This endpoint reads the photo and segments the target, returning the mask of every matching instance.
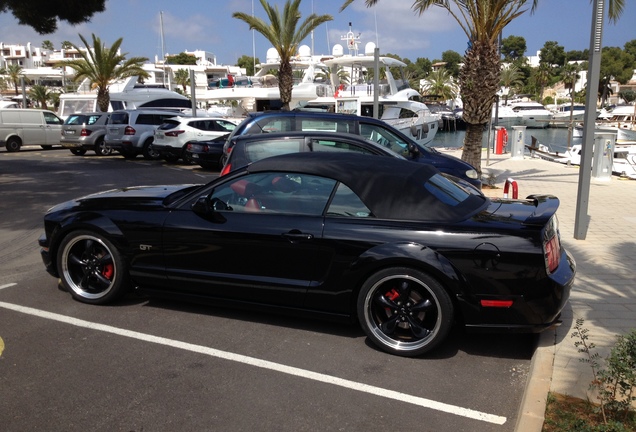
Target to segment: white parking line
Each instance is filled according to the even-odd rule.
[[[17,285],[16,283],[11,283],[3,285],[0,286],[0,290],[2,289],[11,287]]]
[[[75,326],[118,335],[139,340],[181,349],[222,359],[279,372],[286,374],[334,385],[341,387],[403,402],[451,414],[494,424],[502,425],[507,421],[506,417],[499,416],[435,401],[344,379],[251,357],[223,351],[207,347],[115,327],[79,319],[63,315],[4,302],[0,302],[0,307],[22,313]]]

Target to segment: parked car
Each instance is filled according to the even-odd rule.
[[[0,147],[6,147],[7,152],[12,152],[19,151],[23,145],[39,145],[44,149],[50,149],[54,145],[60,145],[60,133],[63,120],[49,110],[31,109],[5,108],[7,109],[0,109]]]
[[[250,114],[231,134],[225,145],[222,164],[226,161],[231,151],[234,137],[243,135],[280,132],[302,131],[327,132],[340,132],[356,134],[391,148],[404,147],[407,143],[418,151],[411,153],[407,158],[430,164],[442,171],[469,182],[477,188],[481,188],[481,180],[476,170],[470,164],[453,156],[441,153],[435,149],[420,145],[384,122],[375,118],[344,114],[302,111],[271,111]]]
[[[347,133],[319,132],[281,132],[275,133],[237,136],[230,138],[232,150],[220,174],[222,176],[251,163],[266,158],[284,154],[300,152],[352,152],[400,158],[406,158],[410,152],[414,151],[413,147],[409,148],[407,143],[403,143],[403,147],[396,144],[393,148],[386,147],[357,135]]]
[[[155,129],[165,121],[165,120],[179,115],[179,111],[167,110],[119,110],[111,113],[110,117],[107,123],[105,139],[106,145],[117,151],[126,158],[134,158],[141,153],[145,159],[152,160],[156,160],[161,157],[159,153],[153,149],[154,133]]]
[[[307,316],[359,322],[371,342],[389,353],[413,357],[431,350],[444,340],[455,321],[470,329],[538,332],[557,324],[575,277],[575,262],[561,245],[556,215],[560,200],[553,196],[530,196],[526,199],[492,199],[465,191],[432,166],[394,158],[384,158],[352,153],[311,152],[290,154],[263,159],[204,185],[189,185],[129,187],[86,196],[54,206],[44,217],[44,233],[39,240],[44,266],[76,300],[94,305],[113,302],[133,287],[150,294]]]
[[[189,162],[197,164],[206,169],[222,169],[223,167],[222,161],[223,149],[225,143],[230,134],[228,133],[209,140],[201,141],[191,141],[186,144],[185,149],[185,154],[184,158]]]
[[[153,146],[155,150],[160,153],[162,157],[168,161],[173,162],[183,158],[186,144],[191,141],[206,140],[229,134],[237,126],[237,122],[228,119],[213,117],[179,117],[167,118],[155,131]]]
[[[68,148],[74,155],[83,155],[89,150],[93,150],[96,154],[101,156],[112,154],[112,149],[106,146],[104,139],[106,132],[106,123],[111,113],[97,112],[90,113],[77,113],[69,115],[62,126],[61,137],[60,142],[63,148]]]

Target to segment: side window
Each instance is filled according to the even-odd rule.
[[[152,114],[139,114],[135,123],[136,124],[143,124],[150,125],[154,124],[155,121]]]
[[[210,130],[210,128],[206,127],[206,125],[204,121],[192,121],[188,123],[189,126],[200,130]]]
[[[302,118],[300,120],[300,126],[302,131],[312,131],[331,132],[350,133],[354,133],[354,127],[353,122],[349,121],[339,120],[326,120]]]
[[[100,117],[99,115],[91,115],[93,116],[89,116],[86,123],[89,125],[95,124]]]
[[[365,154],[375,154],[367,149],[354,144],[349,143],[336,140],[314,139],[316,140],[311,140],[310,146],[312,151],[317,152],[321,151],[324,152],[353,152]]]
[[[44,118],[46,123],[49,124],[59,125],[63,124],[63,121],[58,117],[52,113],[46,112],[44,112]]]
[[[361,217],[373,217],[373,215],[356,194],[348,187],[340,182],[327,211],[327,216]]]
[[[264,140],[260,140],[252,142],[245,142],[245,154],[249,162],[255,162],[265,158],[292,153],[297,153],[303,151],[304,143],[304,139],[300,138],[301,139],[286,139]]]
[[[409,155],[408,148],[408,144],[402,139],[387,128],[378,125],[366,123],[360,123],[360,134],[366,138],[392,150],[392,151],[406,157]]]
[[[322,215],[337,181],[331,179],[310,175],[291,173],[272,172],[252,174],[230,181],[216,188],[209,197],[213,205],[217,211],[245,212],[269,214],[297,214],[318,216]]]
[[[247,132],[248,134],[269,133],[294,131],[294,117],[284,117],[282,118],[272,117],[259,120],[255,125],[250,128]]]
[[[227,131],[229,132],[232,131],[236,128],[235,124],[228,121],[222,120],[217,120],[215,121],[211,121],[216,123],[217,127],[210,130],[214,130]]]
[[[84,123],[85,121],[85,117],[81,115],[70,115],[67,119],[66,124],[69,125],[80,125]]]
[[[174,112],[173,114],[169,114],[167,115],[165,114],[153,115],[153,125],[160,125],[167,119],[175,117],[175,116]]]
[[[128,114],[126,113],[113,113],[110,118],[109,120],[109,124],[114,124],[119,125],[128,124],[129,120]]]

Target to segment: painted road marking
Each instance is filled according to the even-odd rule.
[[[17,283],[11,283],[3,285],[0,286],[0,290],[2,289],[11,287],[17,285]]]
[[[506,417],[499,416],[402,393],[353,381],[260,359],[166,338],[124,329],[88,321],[50,312],[4,302],[0,302],[0,307],[22,313],[67,324],[75,326],[108,333],[139,340],[154,343],[244,364],[333,385],[377,396],[407,403],[459,416],[495,424],[502,425],[507,421]]]

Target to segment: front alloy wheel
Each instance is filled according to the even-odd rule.
[[[93,233],[85,231],[77,231],[69,234],[61,243],[57,259],[58,270],[63,286],[70,292],[73,297],[82,302],[94,304],[103,304],[113,301],[125,292],[127,283],[125,266],[124,262],[116,248],[107,240]]]
[[[360,324],[371,341],[384,351],[401,356],[418,356],[431,350],[445,338],[451,328],[453,316],[453,307],[449,295],[437,281],[428,275],[419,271],[407,268],[389,268],[376,273],[365,282],[358,296],[357,310]]]

